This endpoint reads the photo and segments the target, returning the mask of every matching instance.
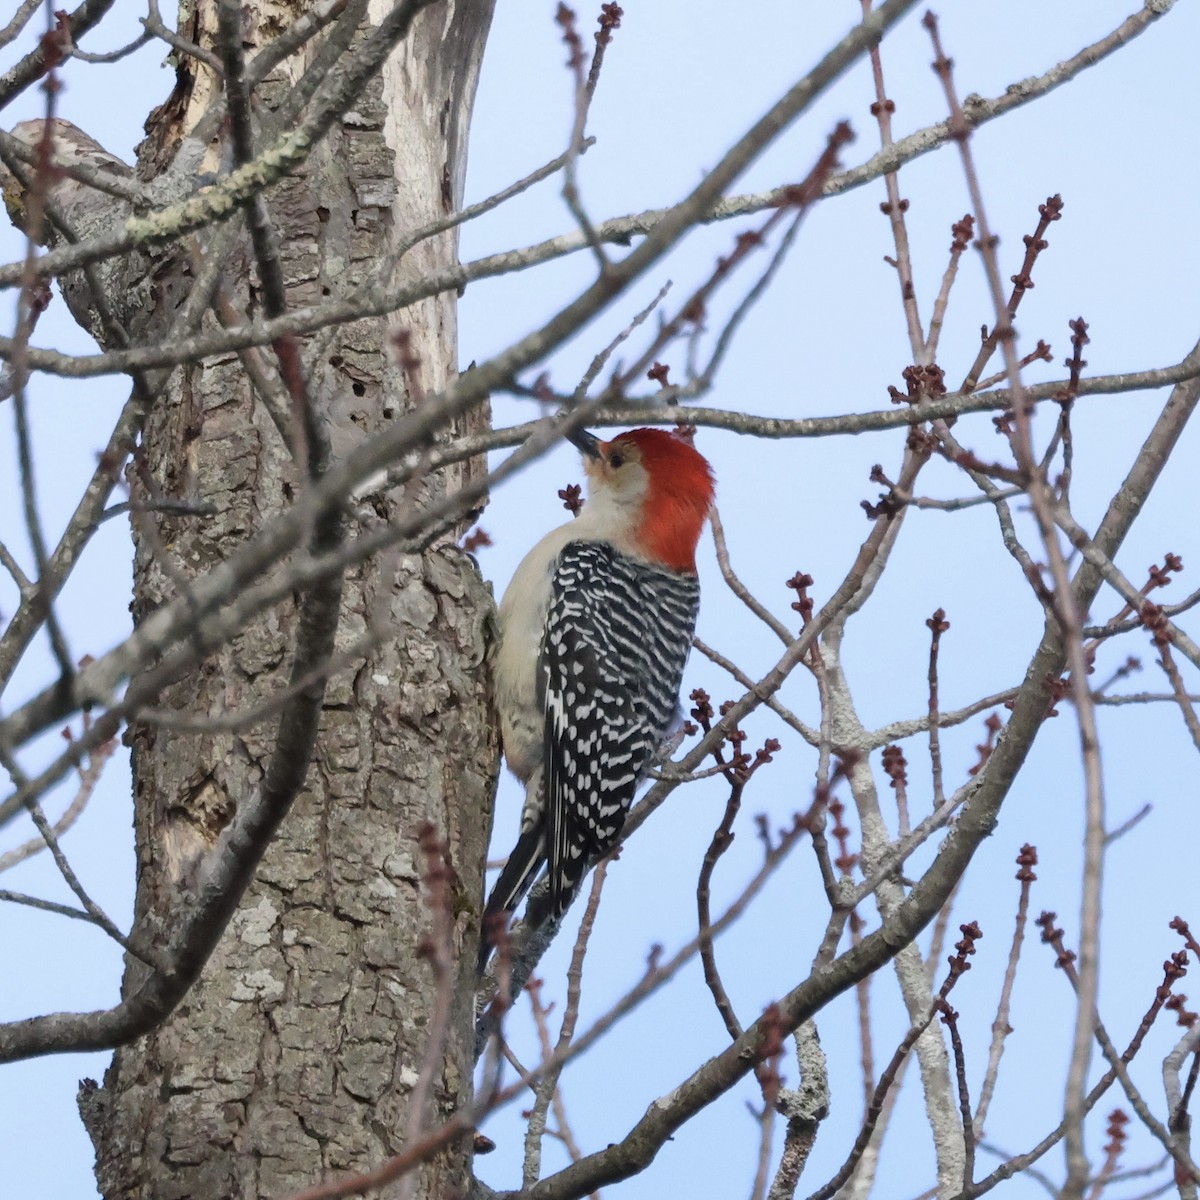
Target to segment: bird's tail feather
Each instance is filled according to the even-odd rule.
[[[478,965],[481,975],[493,947],[492,931],[496,923],[518,906],[545,862],[544,838],[541,829],[534,827],[521,834],[494,886],[484,909]]]

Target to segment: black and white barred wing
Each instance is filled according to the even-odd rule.
[[[571,542],[560,555],[553,579],[553,596],[542,648],[541,674],[546,725],[545,820],[551,916],[560,916],[569,904],[586,870],[615,845],[639,782],[671,725],[698,611],[699,589],[695,576],[661,569],[624,555],[602,542]]]

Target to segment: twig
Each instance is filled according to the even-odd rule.
[[[3,542],[0,542],[0,565],[7,570],[23,599],[27,599],[36,589],[36,585],[32,583],[24,573],[15,557],[11,553]]]
[[[152,968],[160,969],[163,961],[159,955],[140,943],[136,944],[120,930],[97,903],[89,895],[82,885],[62,850],[56,834],[36,800],[30,800],[26,807],[45,844],[49,850],[62,877],[92,921],[123,948]]]
[[[1053,362],[1051,348],[1044,340],[1039,340],[1035,349],[1020,358],[1020,365],[1022,369],[1037,361]],[[1007,377],[1007,370],[1002,370],[981,380],[975,385],[977,390],[991,388],[1004,381]]]
[[[42,610],[50,645],[59,668],[60,686],[67,689],[75,675],[75,667],[49,591],[44,587],[48,557],[37,496],[26,393],[29,370],[27,351],[30,338],[51,297],[45,285],[39,286],[35,271],[38,244],[45,238],[46,208],[51,185],[56,101],[59,85],[55,69],[63,56],[63,29],[52,24],[41,42],[47,57],[46,104],[34,178],[28,194],[25,224],[26,250],[11,358],[13,393],[20,485],[25,522],[38,580],[37,607]]]
[[[150,42],[156,35],[147,30],[127,44],[111,51],[105,52],[87,52],[76,47],[72,48],[71,57],[92,64],[110,65],[120,61],[134,53]]]
[[[80,785],[73,799],[52,827],[55,838],[60,837],[69,830],[87,806],[105,765],[117,748],[116,740],[110,740],[94,749],[91,753],[87,766],[78,768]],[[0,855],[0,874],[47,848],[49,843],[40,835]],[[95,920],[94,916],[89,912],[89,919]],[[73,915],[77,910],[69,910]]]
[[[1031,885],[1036,879],[1033,869],[1037,864],[1037,848],[1026,843],[1017,856],[1018,871],[1016,877],[1021,884],[1014,933],[992,1029],[992,1036],[985,1073],[973,1122],[974,1138],[977,1143],[982,1139],[990,1103],[996,1086],[1000,1064],[1008,1035],[1013,1032],[1009,1022],[1010,1004],[1027,921]]]
[[[884,172],[887,200],[879,206],[889,220],[897,257],[886,260],[896,269],[910,345],[916,362],[923,363],[934,361],[931,355],[927,358],[927,342],[920,318],[914,283],[911,256],[904,215],[910,204],[900,196],[897,169]],[[871,47],[870,58],[874,80],[875,100],[870,107],[879,127],[881,153],[885,154],[894,147],[891,125],[895,104],[886,95],[880,51],[878,45]],[[872,7],[872,0],[861,0],[863,16],[867,17]]]
[[[693,640],[693,647],[715,664],[726,670],[740,685],[748,690],[754,688],[755,682],[731,660],[696,636]],[[807,742],[815,747],[819,741],[819,733],[797,717],[795,713],[780,702],[777,695],[771,695],[764,700],[768,707]]]
[[[732,826],[739,810],[743,788],[736,780],[731,785],[723,817],[712,838],[703,860],[696,892],[700,938],[700,952],[705,982],[709,989],[718,1012],[731,1038],[736,1039],[744,1032],[723,983],[716,963],[711,930],[711,877],[717,862],[731,844],[734,836]],[[719,756],[721,751],[717,750],[713,753]]]
[[[974,362],[967,372],[960,390],[971,391],[976,388],[982,371],[1000,343],[1011,339],[1010,331],[1018,308],[1027,290],[1033,287],[1032,270],[1039,255],[1049,244],[1044,236],[1052,222],[1061,219],[1063,203],[1060,195],[1049,197],[1039,208],[1039,223],[1034,234],[1024,236],[1026,254],[1020,270],[1012,278],[1013,287],[1006,303],[1000,297],[997,280],[992,294],[999,314],[996,325],[984,339]],[[966,123],[948,82],[949,69],[934,65],[947,89],[947,97],[954,114],[951,120],[952,137],[959,143],[960,149],[966,159]],[[972,191],[972,202],[976,208],[982,249],[991,239],[978,195],[977,183]],[[940,62],[947,62],[939,46],[934,45]],[[1040,347],[1028,361],[1045,356]],[[1011,366],[1006,366],[1005,375],[1012,376]],[[927,24],[936,39],[935,27]]]
[[[694,386],[702,391],[711,385],[732,344],[735,335],[747,316],[772,284],[794,244],[809,209],[805,207],[798,210],[785,230],[769,261],[753,284],[738,302],[726,320],[715,340],[707,362],[699,372],[694,373]],[[698,334],[701,328],[698,323],[694,329]]]
[[[727,255],[720,257],[707,279],[690,294],[673,317],[663,322],[654,338],[640,357],[614,381],[611,390],[619,396],[634,379],[640,379],[662,352],[688,327],[697,328],[702,324],[712,297],[731,277],[735,269],[762,247],[773,230],[794,209],[800,217],[820,199],[823,183],[838,166],[840,150],[854,138],[847,122],[840,122],[827,138],[825,148],[804,180],[786,190],[778,208],[755,230],[746,230],[735,237],[733,250]],[[731,320],[738,321],[759,294],[781,261],[781,255],[777,254],[767,273],[749,293],[739,314],[737,310]],[[725,352],[719,342],[714,362]],[[786,238],[783,251],[792,243]]]
[[[764,624],[774,632],[783,645],[788,645],[793,639],[792,631],[760,602],[739,577],[732,566],[722,521],[715,505],[710,512],[710,522],[719,569],[730,591]]]
[[[90,912],[7,889],[0,889],[0,901],[13,903],[98,925],[101,923]]]
[[[816,803],[809,814],[808,823],[814,854],[830,910],[826,931],[814,957],[814,966],[824,966],[832,961],[853,908],[850,896],[849,881],[841,877],[834,866],[826,833],[828,806],[834,780],[834,771],[844,774],[844,762],[834,766],[832,747],[833,713],[829,695],[829,681],[822,661],[817,660],[815,672],[821,715],[816,776]]]
[[[943,999],[939,1005],[942,1019],[950,1034],[962,1124],[964,1165],[963,1172],[963,1185],[969,1187],[974,1180],[975,1148],[975,1139],[972,1122],[971,1106],[966,1072],[965,1057],[958,1027],[958,1013]]]
[[[613,354],[647,319],[666,297],[673,285],[668,280],[648,305],[639,311],[627,325],[620,331],[600,353],[595,356],[576,387],[574,395],[576,402],[582,402],[594,382],[604,369]]]
[[[557,1045],[551,1048],[547,1020],[548,1010],[541,1006],[535,989],[530,988],[532,1003],[539,1014],[538,1025],[544,1063],[557,1064],[546,1067],[540,1080],[532,1085],[535,1095],[525,1138],[524,1187],[531,1187],[540,1178],[541,1138],[545,1130],[547,1107],[554,1102],[559,1132],[574,1162],[582,1156],[570,1129],[558,1084],[562,1070],[561,1057],[570,1046],[577,1023],[582,992],[582,971],[588,945],[594,926],[610,859],[606,858],[599,863],[593,873],[591,887],[567,973],[567,999]]]
[[[582,41],[575,27],[575,12],[560,0],[554,17],[563,32],[562,39],[569,51],[568,64],[574,79],[573,121],[564,164],[563,198],[595,257],[602,277],[610,263],[602,243],[580,199],[576,166],[583,147],[587,118],[607,40],[602,42],[598,35],[592,65],[592,78],[585,75]],[[612,27],[619,25],[618,15]]]
[[[1020,689],[1013,687],[980,699],[960,709],[939,714],[938,727],[944,729],[959,725],[980,713],[1012,701]],[[869,732],[869,740],[872,748],[884,745],[889,742],[901,740],[925,731],[928,725],[928,715],[921,717],[892,723]]]
[[[706,983],[731,1039],[738,1039],[744,1032],[722,981],[716,961],[713,943],[711,909],[711,879],[717,863],[734,840],[733,826],[740,809],[745,786],[759,767],[770,762],[780,743],[770,739],[752,761],[741,751],[745,734],[735,728],[728,737],[734,753],[732,761],[727,761],[719,743],[711,749],[716,765],[723,769],[731,785],[722,819],[714,833],[701,865],[696,891],[700,954]],[[713,713],[708,695],[701,689],[695,689],[690,697],[695,706],[689,711],[707,735],[711,730]]]
[[[1171,686],[1173,695],[1195,747],[1200,751],[1200,720],[1171,651],[1171,640],[1166,621],[1157,605],[1147,602],[1142,611],[1143,621],[1152,633],[1152,640],[1159,653],[1159,663]]]
[[[1020,1169],[1020,1173],[1025,1175],[1037,1182],[1053,1200],[1061,1200],[1061,1193],[1056,1181],[1052,1180],[1049,1175],[1031,1165],[1026,1165]],[[1019,1156],[1014,1155],[994,1143],[985,1140],[978,1143],[978,1148],[997,1157],[1005,1164],[1015,1161]]]
[[[16,39],[28,23],[40,4],[42,0],[22,0],[8,23],[0,32],[0,49],[6,46]]]
[[[943,785],[941,753],[938,732],[939,723],[938,700],[938,654],[941,636],[950,626],[943,609],[939,608],[925,622],[931,633],[928,673],[928,718],[929,753],[932,775],[933,804],[935,808],[941,807],[945,799]]]
[[[1099,1200],[1109,1183],[1115,1179],[1121,1156],[1124,1150],[1127,1137],[1125,1126],[1130,1120],[1121,1108],[1116,1108],[1110,1113],[1107,1131],[1109,1140],[1105,1146],[1105,1159],[1100,1170],[1095,1176],[1087,1200]]]
[[[456,959],[452,943],[454,933],[453,898],[451,892],[456,877],[449,863],[449,849],[432,823],[426,821],[418,831],[417,838],[424,860],[423,879],[429,895],[427,908],[431,915],[432,929],[417,944],[416,955],[428,963],[433,977],[434,999],[426,1030],[426,1042],[417,1076],[407,1098],[404,1141],[408,1146],[417,1143],[426,1135],[427,1107],[434,1082],[441,1074],[454,1000]],[[396,1194],[405,1200],[412,1195],[416,1180],[415,1172],[403,1177]],[[403,1063],[397,1057],[397,1076]]]
[[[223,65],[221,59],[214,53],[183,37],[164,23],[156,0],[148,0],[148,15],[140,20],[148,34],[163,41],[178,53],[195,59],[209,69],[219,80],[223,74]]]
[[[968,213],[951,227],[952,241],[948,260],[934,305],[927,338],[925,344],[925,362],[936,362],[938,346],[952,287],[956,279],[959,263],[974,234],[974,217]]]
[[[782,1084],[779,1066],[784,1052],[784,1031],[778,1005],[771,1003],[763,1014],[759,1023],[763,1030],[762,1042],[759,1047],[756,1074],[763,1093],[763,1107],[757,1115],[759,1126],[759,1149],[756,1173],[749,1200],[765,1200],[769,1179],[773,1133]]]
[[[392,255],[396,262],[420,242],[469,222],[495,209],[539,183],[562,170],[572,152],[568,150],[490,196],[443,217],[401,234]],[[577,153],[580,157],[595,144],[595,139],[590,137],[584,139]]]
[[[951,512],[960,511],[994,501],[993,497],[988,495],[977,495],[968,497],[944,500],[920,496],[909,498],[906,503],[918,509]],[[1007,489],[1000,489],[998,493],[999,498],[1007,500],[1023,494],[1024,489],[1015,486]]]
[[[1156,992],[1153,1003],[1141,1022],[1133,1040],[1124,1054],[1118,1053],[1097,1013],[1093,1012],[1091,1030],[1140,1121],[1174,1159],[1177,1170],[1196,1182],[1200,1182],[1200,1170],[1169,1129],[1156,1119],[1128,1073],[1128,1063],[1137,1052],[1159,1012],[1171,1001],[1173,984],[1186,973],[1187,953],[1179,950],[1163,963],[1163,979]],[[1075,965],[1076,955],[1065,948],[1062,929],[1055,926],[1056,913],[1046,912],[1040,915],[1037,921],[1042,930],[1042,941],[1052,946],[1057,953],[1057,961],[1077,995],[1081,992],[1080,974]],[[1064,1119],[1068,1137],[1070,1132],[1069,1114]]]
[[[870,1112],[874,1092],[875,1074],[871,1013],[871,986],[872,976],[867,976],[856,983],[855,988],[861,1071],[864,1096],[864,1121]],[[850,935],[851,945],[855,947],[861,944],[861,933],[864,921],[856,912],[851,912],[848,924]]]
[[[1147,803],[1123,823],[1107,833],[1106,838],[1106,845],[1110,845],[1124,836],[1140,823],[1152,810],[1152,805]]]
[[[1103,626],[1088,626],[1083,631],[1084,636],[1093,639],[1108,637],[1130,632],[1142,626],[1140,616],[1129,620],[1108,622]],[[1161,606],[1163,613],[1168,616],[1174,616],[1191,609],[1200,601],[1200,591],[1199,589],[1177,604]]]

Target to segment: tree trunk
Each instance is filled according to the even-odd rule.
[[[315,755],[304,785],[202,977],[166,1025],[115,1054],[101,1089],[83,1092],[80,1103],[97,1151],[97,1179],[105,1197],[282,1197],[327,1175],[374,1167],[403,1144],[407,1099],[417,1076],[435,995],[431,971],[417,950],[431,918],[416,830],[431,821],[443,839],[465,903],[454,903],[457,976],[448,1043],[432,1091],[432,1117],[444,1116],[469,1101],[472,1069],[472,962],[498,752],[487,706],[485,619],[492,601],[453,530],[422,553],[383,555],[350,572],[344,583],[336,649],[346,651],[371,630],[382,636],[327,681]],[[418,15],[406,39],[297,172],[265,193],[292,306],[347,293],[383,261],[399,233],[444,215],[460,204],[470,112],[493,0],[447,0]],[[305,486],[305,478],[235,355],[175,372],[151,405],[130,483],[135,498],[151,489],[212,505],[212,516],[144,515],[136,521],[135,620],[178,593],[179,585],[228,555]],[[137,863],[136,927],[164,945],[178,907],[203,875],[205,859],[243,800],[259,787],[275,744],[276,716],[247,727],[190,732],[137,722],[132,727]],[[392,315],[341,327],[304,343],[308,389],[338,457],[419,402],[390,349],[396,330],[409,330],[424,389],[435,390],[457,370],[455,297],[442,296]],[[298,627],[294,602],[267,613],[162,696],[161,711],[193,719],[248,711],[286,687]],[[140,174],[157,175],[222,86],[207,67],[181,56],[175,93],[150,119]],[[258,90],[256,116],[265,128],[320,50],[320,38],[280,65]],[[246,59],[309,8],[308,4],[244,3]],[[415,1194],[441,1197],[465,1190],[470,1145],[459,1143],[427,1166]],[[255,312],[259,287],[245,236],[229,258],[223,286],[235,305]],[[373,501],[373,518],[386,520],[406,504],[457,489],[468,467],[421,480],[419,496],[392,493]],[[407,252],[399,269],[409,276],[455,260],[457,237],[448,232]],[[217,25],[217,0],[182,6],[181,33],[209,48]],[[189,266],[176,262],[154,290],[160,303],[187,290]],[[127,994],[145,970],[131,958],[124,983]],[[489,419],[480,411],[454,429],[456,435]]]

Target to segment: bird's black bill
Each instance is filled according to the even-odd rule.
[[[600,457],[600,441],[595,435],[584,429],[576,429],[566,435],[568,441],[586,456],[595,459]]]

